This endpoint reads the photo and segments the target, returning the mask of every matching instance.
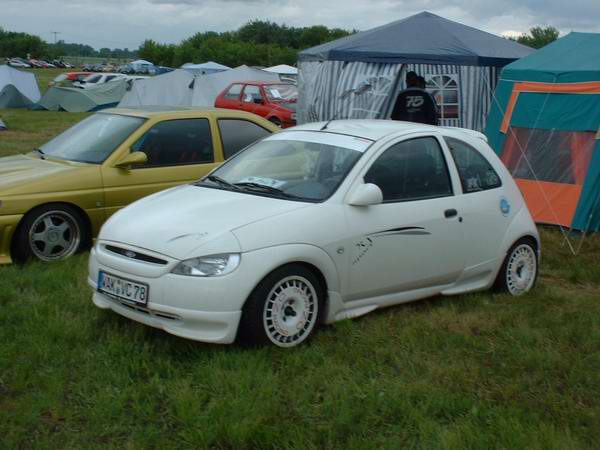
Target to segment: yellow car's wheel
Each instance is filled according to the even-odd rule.
[[[15,234],[15,239],[13,247],[13,256],[16,261],[22,263],[33,258],[43,261],[55,261],[64,259],[74,254],[85,247],[89,241],[87,226],[77,210],[67,205],[49,204],[34,209],[26,215]]]

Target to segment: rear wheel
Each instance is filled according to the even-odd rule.
[[[38,207],[27,214],[15,234],[13,249],[13,253],[16,261],[22,263],[33,258],[43,261],[55,261],[64,259],[74,254],[85,247],[89,242],[89,237],[86,225],[78,211],[67,205],[54,205],[50,204]]]
[[[280,347],[295,347],[309,338],[318,322],[323,306],[323,291],[316,276],[307,268],[298,264],[291,264],[277,269],[262,280],[249,297],[244,308],[242,320],[240,327],[240,336],[243,341],[254,344],[273,344]]]
[[[538,270],[538,264],[536,248],[531,239],[526,238],[518,241],[510,248],[505,259],[495,282],[494,286],[497,290],[507,292],[514,296],[522,295],[530,290],[534,285],[537,278]]]

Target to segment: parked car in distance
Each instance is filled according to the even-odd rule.
[[[87,74],[87,76],[80,80],[73,82],[73,87],[76,87],[84,89],[88,88],[91,86],[97,85],[109,82],[109,81],[121,79],[125,80],[127,78],[124,74],[116,73],[95,73],[91,74]]]
[[[22,262],[32,258],[48,261],[62,259],[88,247],[104,221],[119,209],[144,196],[173,186],[197,180],[245,146],[278,130],[273,124],[257,116],[243,112],[216,109],[188,110],[164,107],[153,109],[107,109],[86,118],[31,153],[0,158],[0,263]]]
[[[27,60],[31,67],[36,68],[45,68],[45,64],[43,62],[33,59]]]
[[[83,80],[90,75],[88,72],[67,72],[62,74],[61,74],[56,77],[51,81],[48,84],[49,87],[66,84],[71,84],[75,82],[79,82]]]
[[[88,284],[93,288],[94,305],[181,337],[215,343],[232,343],[237,336],[252,343],[267,343],[290,348],[306,340],[318,324],[356,317],[382,307],[438,295],[453,295],[495,287],[517,296],[532,289],[538,272],[539,236],[520,191],[504,165],[487,144],[484,135],[473,131],[383,120],[359,120],[309,124],[286,130],[257,142],[223,164],[198,183],[168,190],[141,200],[115,214],[106,222],[90,255]]]
[[[239,83],[233,83],[220,93],[216,99],[215,103],[215,107],[247,111],[261,116],[283,128],[294,126],[296,123],[296,106],[298,95],[297,87],[291,83],[271,82],[243,82]]]
[[[7,61],[8,65],[14,68],[30,68],[32,67],[29,63],[24,60],[20,58],[12,58]]]
[[[38,62],[42,64],[43,68],[55,68],[57,67],[53,64],[45,60],[38,60]]]
[[[118,67],[117,70],[119,73],[126,74],[135,74],[135,69],[130,64],[126,64]]]

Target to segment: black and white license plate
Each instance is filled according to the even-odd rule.
[[[103,293],[139,304],[145,305],[148,303],[149,291],[149,287],[147,284],[141,283],[126,279],[101,271],[99,271],[98,280],[98,291]]]

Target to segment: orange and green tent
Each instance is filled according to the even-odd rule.
[[[508,65],[503,70],[495,94],[487,123],[486,132],[490,144],[511,172],[522,192],[536,222],[554,224],[586,231],[598,231],[600,227],[600,33],[571,33],[534,53]]]

